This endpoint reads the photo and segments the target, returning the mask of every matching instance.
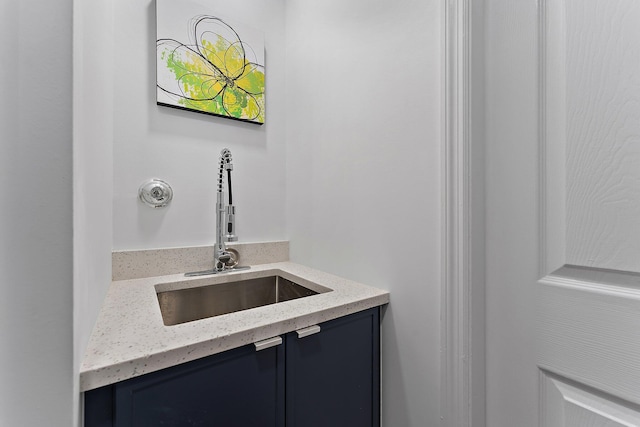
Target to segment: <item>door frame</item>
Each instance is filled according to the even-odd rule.
[[[443,255],[441,301],[441,427],[485,427],[485,331],[484,186],[484,40],[484,0],[443,0],[443,129],[443,227],[442,250]]]

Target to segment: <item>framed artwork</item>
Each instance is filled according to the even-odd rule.
[[[156,0],[157,38],[157,104],[166,106],[260,124],[265,123],[265,82],[264,37],[261,32],[223,18],[199,3],[180,0]]]

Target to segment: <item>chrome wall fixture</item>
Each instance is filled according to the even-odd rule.
[[[170,185],[166,182],[156,178],[145,181],[139,188],[138,193],[138,197],[144,204],[153,208],[162,208],[168,205],[171,201],[173,197],[173,191]]]

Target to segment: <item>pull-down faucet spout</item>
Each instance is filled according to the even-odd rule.
[[[225,270],[231,261],[231,253],[227,251],[225,243],[225,228],[235,228],[234,226],[230,227],[225,227],[225,222],[227,225],[234,224],[235,216],[227,213],[235,210],[232,205],[230,176],[233,169],[232,158],[230,150],[226,148],[221,151],[218,177],[216,201],[216,242],[214,250],[214,269],[218,271]],[[229,203],[229,210],[225,207],[223,185],[224,173],[225,169],[227,172],[227,185],[229,189],[230,200]]]
[[[248,267],[236,267],[238,260],[238,254],[236,250],[226,248],[225,241],[237,241],[237,237],[235,233],[235,207],[232,202],[231,173],[233,169],[232,158],[230,150],[225,147],[220,154],[220,158],[217,182],[216,199],[216,240],[214,248],[214,262],[213,269],[199,272],[186,273],[185,276],[195,276],[220,273]],[[229,200],[228,205],[225,205],[223,185],[225,170],[227,177],[227,187],[229,195]]]

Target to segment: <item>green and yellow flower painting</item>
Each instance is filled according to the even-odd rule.
[[[211,14],[202,13],[203,6],[193,2],[170,0],[157,0],[157,104],[261,124],[265,122],[265,87],[264,40],[261,33]]]

